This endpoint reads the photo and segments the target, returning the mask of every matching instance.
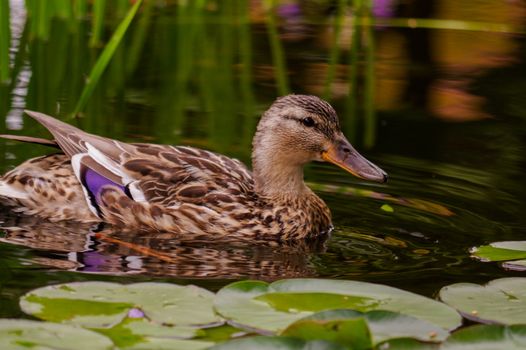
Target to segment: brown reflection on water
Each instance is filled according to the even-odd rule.
[[[125,274],[141,274],[155,276],[168,276],[182,278],[213,278],[228,279],[251,278],[270,281],[283,278],[315,276],[315,271],[309,262],[311,255],[325,250],[324,242],[298,242],[290,243],[264,242],[216,241],[196,240],[188,241],[169,233],[153,233],[143,234],[113,232],[108,229],[98,232],[95,228],[79,224],[53,223],[29,217],[7,217],[1,225],[4,232],[1,242],[20,245],[33,249],[34,256],[29,260],[33,263],[57,269],[64,269],[72,271],[118,275]]]
[[[377,83],[378,91],[376,95],[379,109],[388,110],[396,109],[408,102],[420,105],[428,110],[437,118],[455,121],[479,120],[491,117],[483,109],[485,101],[482,97],[474,95],[470,90],[470,86],[476,78],[490,69],[505,66],[516,62],[520,47],[516,39],[518,35],[487,31],[463,30],[452,30],[445,27],[441,30],[411,29],[390,30],[378,33],[378,78]],[[484,1],[478,6],[469,6],[454,0],[433,1],[434,5],[429,8],[430,13],[416,13],[423,18],[430,17],[441,19],[460,20],[489,23],[502,23],[514,28],[523,28],[526,11],[525,2],[515,1]],[[406,95],[399,92],[405,89]],[[415,14],[410,11],[407,15]]]
[[[436,0],[423,2],[412,1],[396,3],[392,18],[408,18],[408,23],[414,18],[422,19],[453,20],[457,24],[461,22],[466,26],[463,30],[448,28],[448,23],[444,21],[441,29],[382,27],[375,28],[374,42],[369,44],[374,52],[375,98],[374,108],[383,111],[399,111],[411,106],[424,109],[437,118],[450,121],[468,121],[485,119],[493,117],[484,110],[485,99],[472,93],[471,88],[474,81],[489,70],[513,64],[520,60],[521,48],[519,40],[526,23],[526,3],[522,1],[508,1],[486,0],[467,6],[462,2],[451,0]],[[300,81],[302,88],[313,94],[322,95],[325,88],[323,84],[331,66],[326,59],[334,43],[334,27],[328,19],[324,25],[310,27],[311,31],[302,37],[302,42],[313,47],[313,53],[317,49],[325,55],[323,60],[316,61],[312,55],[311,61],[295,62],[290,69],[294,81]],[[335,70],[335,78],[330,87],[330,95],[336,100],[345,98],[353,88],[350,84],[349,71],[354,70],[363,76],[367,63],[361,53],[353,67],[348,66],[353,37],[352,12],[348,12],[343,20],[340,37],[337,43],[340,50],[340,58]],[[480,24],[502,24],[518,33],[504,33],[491,29],[469,28],[469,22]],[[285,20],[282,30],[285,34],[287,30]]]

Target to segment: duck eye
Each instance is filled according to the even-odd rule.
[[[307,117],[301,120],[301,122],[307,127],[313,127],[315,125],[315,121],[311,117]]]

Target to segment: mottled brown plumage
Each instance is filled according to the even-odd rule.
[[[336,113],[328,103],[314,96],[290,95],[279,99],[263,114],[253,141],[253,173],[237,160],[212,152],[190,147],[146,144],[129,144],[86,133],[72,126],[40,113],[32,112],[27,113],[47,128],[54,136],[54,143],[47,140],[41,142],[49,145],[56,144],[64,153],[32,159],[3,176],[0,182],[0,194],[6,204],[13,206],[15,210],[55,220],[74,220],[84,222],[104,221],[124,230],[147,231],[170,231],[189,237],[220,237],[281,240],[314,238],[331,230],[331,214],[325,203],[303,183],[303,166],[312,160],[329,161],[360,177],[376,181],[386,181],[385,173],[357,153],[341,133]],[[35,138],[19,139],[28,142],[40,142]]]

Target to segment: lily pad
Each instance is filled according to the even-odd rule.
[[[440,291],[439,295],[441,300],[456,309],[467,318],[479,322],[499,323],[506,324],[515,324],[526,323],[526,278],[503,278],[494,280],[485,285],[481,285],[469,283],[459,283],[444,287]]]
[[[459,326],[461,322],[461,316],[451,308],[444,304],[428,298],[388,286],[356,281],[313,279],[289,279],[275,282],[271,284],[258,281],[246,281],[236,282],[226,286],[217,293],[214,305],[217,312],[227,319],[233,324],[264,333],[282,332],[288,325],[317,311],[344,307],[364,312],[375,310],[384,310],[403,313],[429,322],[445,329],[453,329]],[[324,303],[325,298],[329,303]]]
[[[441,349],[439,344],[427,343],[421,342],[415,339],[409,338],[399,338],[393,339],[380,343],[375,349],[382,350],[436,350]]]
[[[291,337],[265,336],[255,336],[257,337],[242,338],[233,340],[213,346],[209,350],[349,350],[347,348],[335,343],[328,342],[323,340],[309,341]]]
[[[214,343],[205,341],[163,338],[148,338],[143,341],[135,344],[128,347],[122,347],[118,349],[131,350],[201,350],[208,349],[215,344]]]
[[[222,322],[220,318],[214,313],[212,306],[214,294],[204,289],[194,286],[181,286],[163,283],[141,283],[124,285],[115,283],[99,282],[76,282],[45,287],[34,290],[21,297],[20,306],[24,312],[48,321],[73,323],[92,328],[109,328],[119,323],[129,314],[134,317],[144,317],[159,324],[164,324],[182,326],[208,326]]]
[[[526,269],[526,260],[516,260],[512,261],[502,262],[502,267],[508,270],[519,271],[525,271]]]
[[[324,340],[336,343],[348,348],[355,350],[366,350],[372,348],[372,341],[370,331],[366,321],[364,317],[355,317],[357,318],[337,319],[330,320],[322,319],[303,319],[295,322],[282,332],[281,335],[290,336],[307,340]]]
[[[167,326],[157,324],[143,318],[128,318],[119,324],[111,328],[92,329],[105,335],[112,340],[115,345],[122,349],[150,349],[154,350],[167,349],[175,350],[178,349],[203,349],[209,347],[214,344],[213,342],[188,340],[198,336],[203,336],[205,332],[197,328],[186,326]]]
[[[526,349],[526,325],[515,325],[511,326],[495,325],[476,325],[458,331],[451,335],[446,342],[442,344],[440,350],[493,350],[497,349],[516,350],[522,350]]]
[[[504,241],[500,242],[494,242],[488,245],[476,247],[471,250],[472,255],[482,260],[489,261],[507,261],[521,259],[526,259],[526,241]]]
[[[413,317],[390,311],[376,310],[363,313],[352,310],[330,310],[314,314],[303,319],[297,322],[305,320],[327,321],[344,320],[362,318],[366,320],[371,333],[374,345],[389,339],[402,338],[412,338],[427,342],[439,342],[444,340],[449,336],[449,332],[438,326],[426,321]]]
[[[230,339],[242,336],[247,336],[249,333],[237,328],[231,326],[226,324],[220,326],[211,328],[201,329],[199,330],[202,335],[199,335],[198,339],[204,341],[210,341],[215,343],[230,340]]]
[[[52,323],[25,320],[5,319],[0,319],[0,349],[5,349],[16,350],[21,349],[48,350],[57,349],[94,350],[113,349],[113,343],[106,337],[98,333],[74,326]]]

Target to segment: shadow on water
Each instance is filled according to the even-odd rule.
[[[275,97],[288,91],[325,96],[339,113],[343,130],[359,150],[390,174],[390,183],[383,185],[363,183],[327,164],[313,164],[306,169],[305,178],[332,209],[335,231],[326,242],[272,245],[231,242],[187,242],[167,234],[132,235],[67,224],[45,222],[1,210],[4,232],[0,245],[0,317],[18,316],[17,296],[32,288],[59,282],[98,279],[126,282],[156,279],[195,283],[215,290],[233,279],[254,278],[268,280],[289,277],[332,277],[382,282],[430,296],[451,282],[484,282],[493,278],[526,274],[506,271],[497,264],[470,259],[469,248],[497,240],[523,240],[526,234],[524,171],[526,167],[526,112],[524,95],[526,58],[526,7],[519,1],[482,0],[468,4],[452,0],[416,1],[375,1],[287,2],[145,1],[85,107],[81,118],[70,119],[90,71],[115,28],[130,7],[129,1],[106,2],[106,7],[95,9],[89,1],[75,1],[67,8],[54,7],[42,17],[37,1],[28,1],[27,17],[23,1],[11,0],[9,33],[0,15],[0,114],[4,119],[0,131],[46,137],[45,131],[23,115],[24,107],[54,115],[94,133],[126,141],[192,145],[224,153],[250,163],[251,139],[259,116]],[[1,141],[0,168],[5,172],[28,158],[50,152],[47,148]],[[10,37],[9,51],[1,45]],[[5,56],[11,62],[6,75]]]

